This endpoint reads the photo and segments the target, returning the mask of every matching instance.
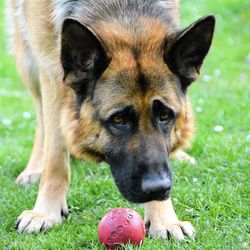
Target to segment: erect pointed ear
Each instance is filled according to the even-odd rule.
[[[64,82],[68,85],[72,87],[77,93],[81,92],[82,95],[86,95],[90,88],[94,88],[95,85],[108,65],[109,61],[106,55],[105,51],[100,42],[93,32],[78,22],[72,19],[66,19],[63,24],[62,32],[61,37],[61,62],[63,67],[64,73]]]
[[[169,67],[172,72],[179,76],[184,89],[199,77],[199,71],[204,59],[208,52],[212,41],[214,31],[215,21],[215,17],[211,15],[202,18],[198,20],[190,26],[178,34],[176,40],[172,44],[165,54],[165,60]]]

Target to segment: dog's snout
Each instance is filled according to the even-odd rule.
[[[158,195],[164,194],[169,191],[170,191],[172,183],[170,177],[166,175],[159,175],[155,174],[153,175],[149,175],[145,176],[142,180],[142,191],[148,194],[153,194],[151,193],[160,194]]]

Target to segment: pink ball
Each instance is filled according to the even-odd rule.
[[[129,243],[133,244],[138,245],[144,240],[146,233],[144,222],[140,215],[132,209],[124,208],[115,208],[107,213],[100,222],[98,226],[98,233],[99,241],[109,249],[113,249],[117,246]]]

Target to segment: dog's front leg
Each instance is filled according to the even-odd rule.
[[[64,215],[68,212],[66,201],[66,195],[70,179],[70,174],[69,153],[62,136],[59,123],[60,117],[60,100],[58,94],[58,85],[45,75],[47,74],[41,74],[41,83],[44,117],[44,130],[45,132],[43,156],[44,171],[42,173],[38,196],[33,210],[26,210],[18,217],[16,226],[18,231],[29,233],[38,232],[51,227],[55,224],[61,223]]]
[[[187,221],[179,221],[174,210],[170,197],[167,201],[155,201],[149,202],[144,204],[145,214],[145,223],[148,228],[148,234],[153,238],[159,237],[167,240],[169,235],[175,239],[179,240],[183,240],[185,235],[193,239],[195,235],[195,231],[191,223]]]

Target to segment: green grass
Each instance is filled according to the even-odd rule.
[[[197,130],[192,149],[188,152],[197,159],[198,164],[194,167],[176,162],[172,163],[175,179],[173,194],[174,205],[179,218],[191,221],[197,230],[197,238],[195,242],[187,241],[181,242],[146,239],[141,249],[250,249],[250,225],[249,221],[250,207],[250,186],[249,182],[250,174],[250,61],[250,0],[230,0],[204,1],[194,0],[192,1],[182,1],[182,27],[186,26],[197,18],[210,13],[215,14],[217,18],[217,26],[213,45],[202,71],[201,79],[190,87],[190,94],[195,111],[202,107],[202,112],[196,112]],[[0,148],[0,249],[102,249],[98,242],[97,235],[97,225],[102,216],[110,209],[116,207],[131,207],[143,214],[143,208],[129,203],[121,197],[115,185],[108,166],[103,164],[84,163],[72,160],[72,181],[68,197],[68,202],[71,212],[69,218],[61,225],[54,228],[48,232],[37,235],[18,234],[13,227],[16,218],[24,209],[31,209],[35,202],[37,191],[37,184],[27,188],[16,187],[14,183],[15,178],[24,167],[31,152],[35,121],[35,115],[30,96],[23,87],[16,71],[14,60],[7,54],[4,40],[3,5],[1,0],[0,7]],[[213,132],[216,125],[224,126],[224,131],[219,133]],[[23,112],[29,112],[32,116],[25,120],[23,116]],[[10,120],[11,124],[5,126],[4,118]]]

